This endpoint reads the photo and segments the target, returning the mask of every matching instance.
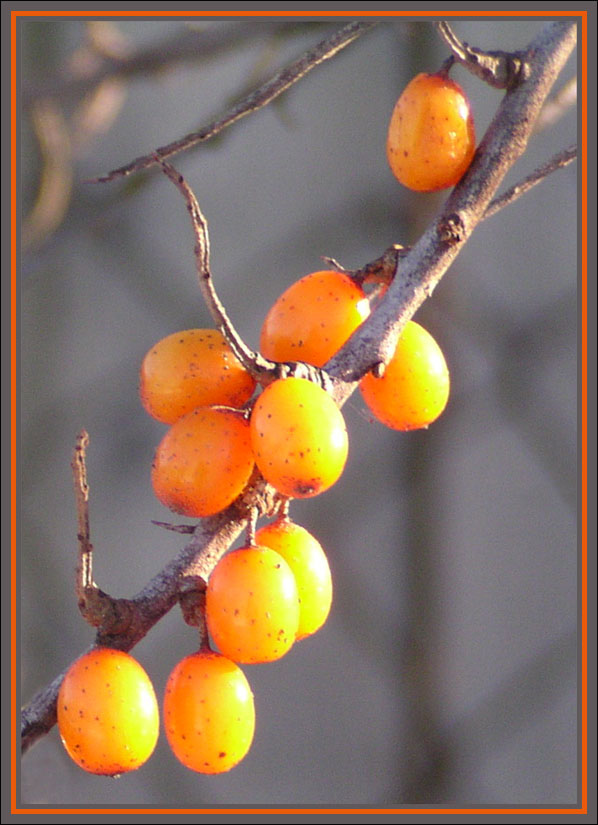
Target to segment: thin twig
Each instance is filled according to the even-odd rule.
[[[71,464],[73,475],[77,512],[78,531],[77,536],[79,548],[76,582],[76,592],[79,609],[84,619],[92,626],[98,628],[98,636],[120,634],[126,630],[132,619],[132,608],[130,600],[111,597],[97,586],[93,579],[93,547],[90,537],[89,506],[89,486],[87,481],[86,450],[89,443],[88,433],[84,429],[78,434]]]
[[[223,334],[237,358],[256,380],[262,380],[265,374],[274,372],[275,364],[249,348],[242,339],[231,322],[215,289],[210,270],[209,253],[210,253],[208,225],[195,196],[183,177],[172,165],[156,155],[154,160],[160,164],[163,171],[185,198],[195,238],[195,257],[200,291],[216,326]]]
[[[303,56],[280,71],[258,89],[246,96],[221,117],[213,121],[203,128],[139,158],[124,166],[114,170],[105,176],[93,179],[89,182],[107,182],[156,165],[156,156],[166,158],[192,147],[213,137],[243,117],[262,108],[288,89],[314,68],[337,53],[375,25],[373,21],[351,23],[319,43],[316,47],[307,51]]]
[[[192,190],[183,177],[172,165],[156,155],[156,162],[160,164],[163,171],[185,198],[195,238],[195,257],[200,290],[216,326],[222,333],[236,357],[244,367],[260,384],[265,385],[279,378],[292,376],[305,378],[316,383],[329,392],[333,390],[332,382],[325,370],[303,362],[278,362],[265,358],[261,353],[251,350],[245,343],[230,320],[214,286],[209,264],[209,244],[208,225]]]
[[[441,21],[436,24],[439,32],[451,50],[454,58],[480,79],[495,88],[504,89],[509,88],[520,76],[524,67],[521,53],[509,53],[502,51],[483,51],[474,47],[470,47],[467,43],[460,40],[446,21]]]
[[[548,161],[522,180],[511,187],[501,195],[491,201],[483,215],[484,220],[494,215],[506,206],[512,203],[557,169],[565,167],[577,158],[577,147],[573,146],[556,154]]]
[[[95,586],[93,580],[93,548],[90,538],[89,513],[89,488],[87,480],[86,455],[86,449],[89,443],[89,437],[86,431],[82,430],[77,437],[71,465],[72,469],[76,503],[78,528],[77,536],[79,547],[79,561],[77,569],[77,580],[76,585],[78,601],[81,605],[85,601],[86,591]]]
[[[183,524],[177,525],[165,522],[154,520],[150,522],[156,526],[157,526],[167,530],[181,534],[193,534],[195,530],[195,525],[191,525]]]

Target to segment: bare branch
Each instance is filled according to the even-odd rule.
[[[576,104],[577,98],[577,77],[572,77],[557,94],[547,100],[534,126],[534,135],[553,125],[562,117],[563,117],[570,108]]]
[[[500,196],[492,200],[488,206],[483,216],[484,220],[494,215],[506,206],[512,203],[532,188],[547,176],[558,169],[564,167],[577,158],[577,147],[573,146],[556,154],[552,158],[521,181],[511,187],[504,193]]]
[[[504,89],[509,88],[518,78],[524,66],[521,53],[509,53],[501,51],[482,51],[460,40],[446,21],[437,22],[438,31],[452,51],[454,58],[480,79],[495,88]]]
[[[86,458],[86,451],[89,441],[88,433],[83,429],[78,436],[71,464],[74,484],[77,510],[78,530],[77,535],[79,546],[79,561],[77,571],[77,594],[80,605],[84,600],[86,589],[94,587],[92,566],[93,562],[93,549],[90,538],[89,511],[89,487],[87,481]]]
[[[549,24],[529,46],[525,56],[530,73],[506,95],[477,152],[471,167],[449,198],[438,216],[416,245],[404,257],[400,248],[388,250],[376,265],[383,273],[400,263],[399,270],[377,308],[325,367],[335,381],[335,397],[341,404],[351,395],[359,378],[378,363],[386,363],[406,322],[430,294],[470,236],[477,224],[486,217],[494,195],[504,176],[524,150],[544,101],[555,79],[575,45],[576,25],[566,21]],[[189,544],[131,601],[134,607],[132,621],[125,631],[114,637],[102,637],[101,642],[129,651],[176,602],[186,583],[197,589],[198,580],[206,581],[216,562],[246,525],[251,507],[268,492],[258,481],[248,489],[247,496],[221,513],[200,521]],[[55,721],[55,702],[62,675],[35,697],[23,712],[22,721],[23,748],[25,749],[51,728]],[[137,168],[134,163],[123,175]]]
[[[308,51],[303,56],[280,71],[255,91],[245,97],[221,117],[213,121],[203,128],[139,158],[124,166],[112,171],[108,175],[94,179],[89,182],[107,182],[156,165],[156,156],[166,158],[192,147],[213,137],[243,117],[262,108],[288,89],[314,68],[337,53],[375,25],[375,22],[352,22]]]
[[[274,372],[276,365],[259,354],[249,349],[235,329],[227,314],[224,306],[218,296],[212,280],[209,262],[209,246],[208,225],[193,192],[179,172],[171,165],[156,155],[156,162],[160,164],[165,174],[181,192],[186,201],[195,237],[195,249],[196,265],[200,290],[209,311],[216,326],[223,334],[238,359],[256,380],[263,380],[265,374]]]
[[[106,32],[106,21],[92,21],[94,25],[86,26],[91,44],[85,44],[76,55],[76,65],[71,64],[61,75],[49,75],[23,90],[23,102],[26,107],[38,98],[51,96],[63,100],[79,97],[88,93],[98,85],[108,80],[121,80],[165,71],[183,63],[202,61],[268,34],[277,35],[296,28],[296,23],[280,22],[263,22],[256,20],[249,23],[238,22],[201,30],[196,27],[187,26],[151,45],[133,50],[125,40],[116,40],[120,32]]]
[[[332,391],[332,384],[327,373],[322,369],[303,362],[275,362],[252,350],[247,346],[228,317],[224,306],[217,295],[209,267],[209,247],[208,226],[194,194],[182,175],[173,166],[156,155],[156,162],[160,164],[165,174],[184,196],[191,219],[196,242],[195,247],[196,264],[200,290],[216,326],[222,333],[237,358],[245,368],[260,384],[265,385],[279,378],[293,376],[306,378],[318,384],[328,391]]]
[[[88,433],[83,429],[78,435],[71,464],[74,484],[77,510],[79,555],[76,580],[76,591],[79,608],[82,616],[90,625],[99,629],[99,634],[115,634],[124,632],[132,620],[132,606],[130,600],[113,598],[99,588],[93,580],[93,548],[90,538],[89,507],[89,488],[87,480],[86,449],[89,443]]]

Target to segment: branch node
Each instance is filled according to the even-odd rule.
[[[438,226],[438,234],[439,240],[449,246],[453,246],[463,241],[465,237],[465,224],[463,219],[459,213],[454,212],[442,219]]]

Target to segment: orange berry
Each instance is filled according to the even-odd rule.
[[[189,769],[205,774],[216,774],[228,771],[242,760],[251,746],[255,725],[255,712],[253,694],[245,676],[239,667],[227,658],[211,650],[201,650],[182,660],[172,671],[166,685],[163,707],[166,735],[173,753]]]
[[[327,558],[321,545],[306,529],[286,519],[280,519],[260,528],[256,533],[256,544],[269,547],[281,555],[291,568],[296,580],[300,606],[299,626],[297,632],[297,640],[313,634],[324,624],[330,611],[332,600],[332,578]]]
[[[299,605],[296,582],[290,567],[279,554],[267,547],[247,546],[230,552],[223,556],[210,575],[206,595],[206,619],[209,632],[221,653],[234,661],[249,664],[268,662],[279,659],[289,650],[295,641],[299,620]]]
[[[223,407],[200,407],[178,420],[165,435],[156,451],[152,468],[152,483],[157,498],[166,506],[178,513],[193,517],[209,516],[221,511],[234,501],[245,488],[254,467],[248,421],[241,412]]]
[[[369,373],[360,381],[360,390],[369,409],[381,422],[394,429],[409,430],[426,427],[442,413],[448,401],[450,385],[449,373],[443,353],[433,337],[422,326],[410,320],[405,326],[399,339],[395,352],[382,377],[378,378]]]
[[[475,151],[475,129],[468,99],[459,84],[442,74],[429,74],[423,73],[416,76],[407,86],[397,101],[391,117],[387,139],[387,156],[392,172],[399,181],[409,188],[418,191],[434,191],[455,185],[469,167]]]
[[[82,768],[90,773],[113,776],[139,768],[151,756],[157,741],[159,730],[159,714],[157,701],[151,681],[143,668],[133,657],[119,650],[98,647],[85,654],[72,664],[65,676],[59,690],[57,702],[57,719],[60,736],[69,756]]]
[[[306,379],[287,378],[275,381],[267,386],[255,402],[250,420],[251,440],[256,463],[265,478],[283,495],[302,498],[315,496],[332,486],[340,476],[346,462],[348,451],[348,438],[343,415],[333,400],[322,388]]]
[[[139,392],[144,407],[151,416],[164,423],[171,424],[189,412],[200,406],[225,405],[240,408],[251,396],[255,387],[255,381],[236,358],[220,331],[208,329],[192,329],[174,333],[156,343],[144,358],[141,366]]]
[[[261,331],[260,350],[268,358],[278,361],[302,361],[321,367],[334,355],[369,314],[370,309],[368,300],[361,288],[346,274],[336,271],[318,271],[304,277],[289,287],[277,300],[268,312]]]

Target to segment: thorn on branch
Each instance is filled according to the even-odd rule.
[[[152,520],[151,523],[157,526],[170,531],[175,532],[180,534],[189,535],[194,533],[196,528],[194,525],[190,525],[184,524],[177,525],[165,522],[158,521],[156,520]]]
[[[348,270],[337,261],[333,258],[328,256],[321,256],[321,260],[329,266],[335,271],[350,274],[351,270]]]

